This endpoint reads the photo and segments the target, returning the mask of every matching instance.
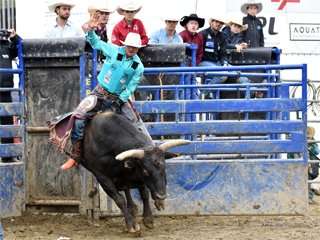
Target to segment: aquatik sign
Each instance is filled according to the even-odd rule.
[[[282,0],[281,4],[280,5],[278,9],[279,10],[283,10],[283,9],[286,5],[288,3],[300,3],[300,0]],[[281,0],[271,0],[271,2],[280,2]]]

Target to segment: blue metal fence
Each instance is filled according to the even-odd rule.
[[[225,67],[205,68],[187,67],[182,63],[180,68],[145,68],[145,74],[171,74],[180,76],[180,85],[162,86],[140,86],[139,91],[156,90],[156,101],[135,101],[134,103],[138,111],[143,114],[154,114],[175,113],[176,117],[174,122],[160,122],[158,116],[155,122],[147,123],[148,130],[152,136],[176,135],[193,140],[190,145],[178,147],[171,150],[187,156],[167,161],[168,190],[170,195],[168,209],[162,214],[254,214],[258,213],[281,214],[297,213],[302,214],[306,212],[307,192],[306,156],[307,94],[307,66],[303,64],[295,65],[276,65],[229,67],[227,73]],[[21,142],[17,144],[0,145],[1,156],[21,156],[21,163],[1,164],[1,195],[8,199],[0,203],[2,217],[23,210],[25,206],[25,163],[24,95],[23,89],[24,85],[22,50],[20,41],[19,46],[19,70],[0,69],[0,73],[9,72],[20,74],[20,84],[18,89],[0,89],[0,91],[20,90],[20,103],[0,103],[0,116],[21,116],[20,126],[0,126],[0,137],[21,137]],[[267,70],[267,73],[242,73],[242,76],[256,76],[268,78],[268,83],[247,85],[235,84],[211,85],[196,85],[196,75],[208,72],[218,75],[237,76],[235,71]],[[85,54],[81,58],[80,77],[82,98],[86,96],[97,83],[96,51],[92,51],[93,60],[92,77],[86,76],[84,70]],[[240,121],[227,121],[200,117],[204,114],[215,114],[222,112],[245,112],[245,119]],[[280,70],[301,69],[302,83],[279,83]],[[219,99],[220,91],[245,91],[245,99]],[[175,91],[175,100],[159,101],[159,89]],[[302,97],[293,99],[289,97],[289,86],[302,86]],[[303,159],[281,159],[279,153],[303,152]],[[250,99],[250,91],[258,88],[266,93],[267,99]],[[250,112],[267,112],[266,119],[260,120],[249,120]],[[201,94],[205,89],[215,92],[214,98],[209,100],[201,100]],[[302,111],[302,120],[290,121],[290,111]],[[291,140],[281,140],[281,134],[291,133]],[[86,184],[87,174],[82,174],[82,182]],[[138,192],[134,192],[134,197],[139,200]],[[111,216],[119,213],[110,211]],[[82,197],[85,203],[86,193]],[[82,185],[83,190],[87,184]],[[203,142],[201,136],[205,136]],[[7,209],[8,203],[11,208]]]
[[[156,122],[146,123],[149,132],[152,136],[173,135],[191,139],[192,143],[187,146],[181,146],[171,150],[184,155],[175,159],[167,161],[168,190],[171,198],[167,199],[169,206],[165,212],[156,214],[277,214],[305,214],[307,204],[306,142],[307,108],[307,68],[306,64],[290,65],[279,65],[281,50],[276,49],[272,51],[277,54],[276,65],[264,65],[205,68],[206,67],[187,67],[183,64],[177,68],[145,68],[144,75],[180,75],[180,85],[160,86],[138,86],[139,91],[155,91],[155,101],[135,101],[134,105],[141,114],[157,114]],[[196,85],[196,75],[210,73],[219,76],[237,76],[237,71],[258,71],[263,69],[267,73],[241,72],[242,76],[264,77],[268,80],[268,84],[238,84]],[[286,71],[300,68],[302,83],[280,83],[280,71]],[[215,114],[223,112],[230,112],[245,113],[245,119],[240,121],[216,120]],[[240,91],[245,92],[245,99],[219,99],[220,91]],[[302,86],[302,98],[289,98],[289,86]],[[160,90],[175,91],[175,100],[160,100]],[[175,121],[171,122],[160,122],[159,114],[172,113],[176,114]],[[303,153],[303,159],[291,159],[281,158],[281,154],[292,153],[299,152]],[[266,99],[253,99],[249,97],[252,90],[266,92]],[[253,112],[266,113],[266,118],[261,120],[249,120],[249,114]],[[303,116],[301,120],[290,121],[290,111],[301,111]],[[201,100],[201,93],[205,90],[209,90],[215,93],[213,99]],[[291,134],[291,140],[281,140],[282,134]],[[202,118],[203,114],[212,114],[212,118]],[[138,202],[139,198],[138,192],[134,192],[134,197]],[[120,212],[108,211],[109,215],[116,215]],[[160,140],[155,142],[160,145]]]
[[[0,195],[1,199],[0,204],[0,217],[11,216],[16,216],[21,215],[21,212],[25,210],[25,155],[25,124],[24,93],[24,64],[22,56],[22,41],[20,39],[18,49],[18,61],[19,59],[18,69],[0,69],[0,73],[6,73],[19,74],[19,88],[0,88],[0,92],[6,92],[19,91],[19,102],[11,103],[0,103],[0,116],[20,117],[20,121],[19,125],[0,125],[0,138],[20,138],[20,143],[8,144],[0,144],[0,157],[19,157],[20,162],[16,163],[0,163]]]

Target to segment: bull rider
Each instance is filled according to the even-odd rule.
[[[138,50],[142,47],[140,35],[136,33],[129,33],[124,42],[121,41],[124,46],[120,47],[116,45],[99,40],[94,30],[99,25],[98,14],[97,12],[90,16],[86,36],[93,49],[99,50],[107,57],[98,76],[98,84],[92,92],[82,100],[74,112],[72,112],[71,121],[68,125],[74,126],[60,139],[55,136],[50,139],[56,146],[63,150],[65,146],[66,142],[70,135],[72,144],[70,157],[68,161],[60,167],[64,170],[70,169],[80,161],[84,129],[86,121],[92,119],[95,114],[100,110],[109,109],[115,113],[123,115],[127,118],[139,129],[151,138],[144,124],[141,120],[138,114],[129,98],[136,89],[139,84],[144,71],[144,67],[140,59],[137,55]],[[51,130],[56,127],[61,117],[52,120],[47,123]]]

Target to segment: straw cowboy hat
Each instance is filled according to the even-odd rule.
[[[311,138],[313,138],[315,134],[315,129],[313,127],[309,126],[307,126],[307,131],[309,134],[310,136],[311,134]]]
[[[147,45],[141,45],[141,39],[140,35],[136,33],[130,32],[129,34],[128,32],[127,38],[126,36],[125,42],[124,42],[120,40],[121,43],[126,46],[138,47],[139,48],[146,46]]]
[[[248,0],[248,2],[241,5],[241,9],[240,7],[242,13],[246,15],[248,14],[247,9],[249,6],[253,6],[253,5],[257,6],[258,10],[257,9],[257,14],[261,12],[263,7],[261,2],[257,2],[256,0]]]
[[[51,12],[55,12],[56,8],[59,6],[70,6],[71,8],[71,9],[75,7],[75,4],[69,0],[65,0],[63,1],[52,1],[54,2],[50,5],[48,7]]]
[[[115,12],[115,9],[110,9],[109,5],[107,5],[109,4],[105,2],[101,2],[95,5],[91,6],[88,7],[88,12],[91,14],[93,14],[98,11],[107,12],[111,14],[111,13]]]
[[[134,2],[135,1],[130,1],[126,1],[120,6],[118,5],[116,9],[119,14],[122,15],[123,15],[123,11],[125,10],[130,11],[136,11],[137,14],[140,10],[141,10],[142,6],[137,6]]]
[[[219,17],[215,17],[217,18],[209,18],[209,23],[214,20],[219,21],[223,23],[227,22],[226,21]]]
[[[189,16],[185,16],[180,19],[180,24],[183,28],[190,20],[194,20],[198,22],[199,26],[199,28],[202,28],[204,26],[205,20],[204,18],[200,18],[196,15],[198,14],[190,14]]]
[[[161,17],[160,15],[160,19],[164,21],[177,21],[177,22],[180,20],[174,17],[170,17],[166,16],[167,17]]]
[[[247,30],[248,26],[248,24],[243,25],[242,22],[242,20],[240,19],[234,19],[230,20],[227,24],[226,22],[225,25],[230,27],[231,24],[235,24],[241,26],[241,31],[243,31]]]

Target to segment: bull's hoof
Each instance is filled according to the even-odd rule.
[[[135,230],[132,228],[128,230],[128,232],[136,237],[141,237],[141,229],[137,230]]]
[[[155,224],[153,218],[152,219],[148,218],[143,218],[143,222],[145,226],[146,227],[150,229],[151,229],[155,228]]]
[[[133,234],[137,232],[140,232],[141,230],[141,229],[138,223],[135,222],[133,225],[129,224],[131,225],[127,225],[128,232]]]

